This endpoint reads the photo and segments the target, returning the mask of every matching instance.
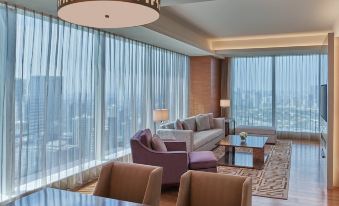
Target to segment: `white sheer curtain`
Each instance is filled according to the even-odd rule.
[[[308,55],[299,55],[277,56],[275,59],[276,64],[275,69],[276,79],[275,83],[276,93],[276,126],[279,131],[310,132],[319,132],[319,116],[320,118],[319,109],[320,107],[319,102],[320,80],[320,54],[310,54]]]
[[[231,59],[230,64],[232,76],[231,81],[231,102],[232,116],[235,120],[236,125],[266,126],[272,126],[273,122],[273,102],[272,82],[273,80],[272,57],[238,57]]]
[[[309,54],[287,55],[260,57],[233,57],[230,64],[232,75],[232,115],[235,119],[237,125],[274,126],[280,131],[282,135],[305,136],[309,137],[315,134],[319,133],[319,111],[320,73],[320,61],[327,58],[327,54],[317,54]]]
[[[138,42],[118,37],[112,38],[109,36],[105,38],[106,50],[106,66],[104,78],[105,78],[105,111],[104,126],[105,124],[103,150],[105,158],[111,158],[111,154],[121,155],[130,152],[124,148],[129,148],[129,138],[124,137],[131,137],[137,129],[148,127],[154,129],[154,123],[152,119],[152,113],[154,108],[168,108],[170,113],[170,119],[183,118],[188,114],[188,58],[182,55],[162,49],[154,47]]]
[[[188,108],[188,98],[189,60],[187,56],[100,31],[74,25],[36,13],[15,8],[4,4],[0,4],[0,123],[0,154],[1,178],[0,185],[1,201],[34,189],[53,183],[57,187],[70,188],[96,177],[98,173],[97,167],[104,162],[125,156],[130,153],[129,138],[139,129],[153,126],[151,111],[155,108],[169,108],[171,120],[186,117]]]
[[[279,132],[283,132],[288,135],[295,135],[308,136],[319,133],[319,120],[320,116],[319,111],[320,107],[319,103],[320,83],[320,71],[321,61],[327,58],[326,54],[316,53],[318,54],[302,54],[271,56],[245,57],[237,57],[231,58],[230,66],[232,74],[232,115],[235,119],[237,125],[270,126],[275,126]]]

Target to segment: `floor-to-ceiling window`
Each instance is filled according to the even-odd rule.
[[[268,126],[275,126],[278,131],[315,133],[319,132],[319,113],[320,71],[320,63],[321,59],[327,58],[327,54],[295,54],[293,55],[263,56],[245,57],[237,57],[231,58],[230,66],[232,75],[231,82],[232,115],[237,125]]]
[[[319,132],[319,119],[320,115],[319,112],[320,104],[319,106],[320,77],[320,54],[311,54],[309,55],[295,55],[277,56],[275,59],[275,94],[276,96],[275,100],[276,122],[275,124],[278,131],[310,132]]]
[[[231,79],[232,98],[232,103],[231,105],[233,117],[235,117],[236,123],[238,125],[251,125],[272,126],[273,121],[273,100],[272,83],[273,79],[272,76],[273,72],[272,65],[272,57],[242,57],[240,58],[232,58],[231,63],[232,73],[233,75]]]
[[[155,108],[169,108],[171,120],[187,116],[188,104],[189,59],[187,56],[101,31],[70,24],[60,20],[37,13],[16,8],[0,3],[0,161],[0,201],[59,180],[62,187],[70,187],[75,186],[96,175],[91,169],[107,161],[129,154],[129,138],[139,129],[153,126],[151,111]],[[61,180],[71,175],[73,179]]]

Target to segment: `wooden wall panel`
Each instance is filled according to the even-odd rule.
[[[215,116],[220,116],[220,108],[219,106],[221,82],[221,61],[213,57],[207,56],[203,56],[201,57],[191,57],[190,62],[190,116],[197,115],[197,114],[213,112]]]
[[[212,58],[211,73],[211,94],[210,111],[213,112],[216,117],[219,117],[220,115],[221,110],[220,106],[221,92],[221,60],[214,58]]]

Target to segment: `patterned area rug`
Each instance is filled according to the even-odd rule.
[[[271,152],[266,162],[263,170],[222,166],[218,166],[218,173],[230,174],[231,175],[248,176],[252,177],[252,195],[259,196],[280,199],[288,199],[289,178],[290,174],[291,157],[292,145],[291,141],[278,141],[275,146],[269,146],[271,149],[264,151]],[[219,160],[224,154],[224,147],[218,147],[213,151]]]

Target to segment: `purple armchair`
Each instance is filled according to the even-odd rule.
[[[145,131],[139,131],[131,140],[131,148],[133,161],[134,163],[150,165],[163,167],[162,185],[177,185],[180,183],[180,179],[181,175],[185,173],[188,169],[189,163],[188,154],[186,151],[186,143],[177,141],[166,141],[164,142],[167,148],[168,152],[162,152],[154,151],[151,147],[151,142],[152,134],[149,134],[149,131],[143,130]],[[150,137],[146,137],[150,135]]]
[[[155,166],[159,166],[163,168],[162,184],[166,186],[173,185],[179,185],[181,176],[183,174],[189,169],[210,172],[217,172],[217,160],[212,151],[186,152],[186,141],[175,141],[171,140],[167,141],[164,141],[168,152],[162,152],[156,151],[152,149],[152,134],[149,129],[145,129],[137,132],[131,140],[131,147],[133,162],[139,164],[143,164]]]

